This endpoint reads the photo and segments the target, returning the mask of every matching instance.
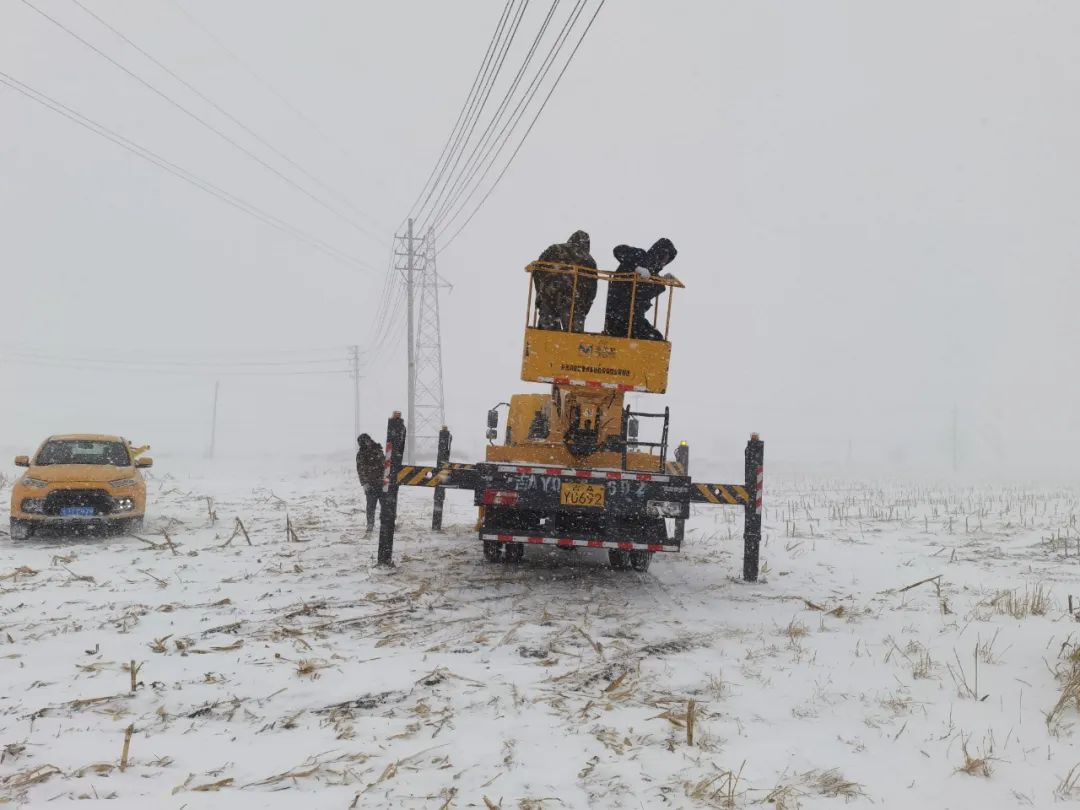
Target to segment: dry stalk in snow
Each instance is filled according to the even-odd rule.
[[[1058,700],[1054,707],[1046,715],[1046,725],[1052,730],[1056,727],[1066,709],[1071,705],[1080,712],[1080,651],[1073,651],[1069,657],[1069,667],[1065,675],[1062,690]]]
[[[989,603],[997,612],[1018,619],[1022,619],[1028,616],[1042,616],[1047,614],[1051,606],[1051,595],[1049,590],[1041,583],[1030,588],[1026,587],[1022,593],[1018,590],[1001,592]]]
[[[134,728],[133,724],[130,724],[125,731],[119,766],[120,771],[125,772],[128,765],[130,746]]]

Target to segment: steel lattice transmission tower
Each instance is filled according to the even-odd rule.
[[[405,463],[416,463],[419,458],[434,458],[440,429],[445,423],[439,290],[449,286],[437,273],[434,234],[432,228],[419,240],[413,233],[413,222],[410,218],[405,234],[395,237],[395,265],[406,283],[407,299],[408,403]]]

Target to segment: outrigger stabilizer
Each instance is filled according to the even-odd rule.
[[[379,565],[392,565],[398,490],[403,486],[433,488],[432,531],[442,531],[445,489],[471,490],[481,512],[478,533],[488,560],[520,561],[526,545],[551,545],[566,549],[578,547],[608,549],[613,567],[646,570],[653,552],[679,552],[685,537],[685,523],[692,503],[744,508],[743,579],[751,583],[758,579],[761,530],[764,443],[755,432],[744,449],[745,479],[740,485],[692,482],[689,473],[689,447],[684,441],[676,449],[674,461],[667,463],[662,473],[489,462],[465,464],[450,463],[452,435],[445,426],[439,433],[437,463],[433,466],[403,465],[406,427],[398,411],[388,421],[378,555]],[[583,483],[597,489],[599,503],[568,504],[566,492],[575,492]],[[674,518],[674,534],[668,537],[663,518]],[[529,517],[546,514],[545,519],[530,521]]]

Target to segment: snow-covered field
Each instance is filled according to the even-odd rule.
[[[461,494],[450,495],[445,534],[430,533],[430,491],[404,494],[393,572],[373,570],[374,540],[362,538],[362,500],[347,462],[322,468],[310,461],[289,476],[217,464],[184,475],[162,462],[151,484],[152,513],[142,539],[45,538],[17,544],[0,534],[0,803],[45,808],[80,799],[80,807],[138,808],[561,807],[832,807],[844,804],[893,808],[1043,807],[1080,797],[1076,699],[1058,705],[1065,686],[1080,698],[1080,677],[1074,670],[1080,628],[1068,610],[1069,595],[1080,597],[1080,491],[767,481],[763,581],[741,584],[741,511],[698,508],[682,555],[657,555],[648,574],[610,571],[599,552],[528,548],[522,565],[485,564],[472,531],[473,509]],[[252,542],[234,531],[239,517]],[[120,762],[130,728],[126,769]]]

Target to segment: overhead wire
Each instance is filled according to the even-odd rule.
[[[600,0],[596,9],[544,99],[525,132],[507,161],[489,188],[468,217],[454,233],[436,252],[440,253],[453,243],[460,234],[469,224],[490,197],[514,161],[553,95],[607,0]]]
[[[99,364],[80,362],[31,360],[23,358],[14,358],[7,361],[11,364],[50,368],[57,368],[105,372],[191,376],[229,377],[238,376],[250,377],[311,376],[341,376],[354,374],[353,367],[345,367],[337,369],[301,370],[260,370],[204,369],[200,371],[192,369],[172,369],[148,366],[144,367],[104,366]]]
[[[429,176],[402,223],[410,218],[414,218],[426,206],[431,194],[442,178],[446,165],[444,161],[450,149],[451,155],[457,147],[463,127],[464,118],[467,110],[471,110],[482,76],[485,76],[497,43],[500,38],[506,20],[513,6],[514,0],[506,0],[503,10],[472,84],[445,145]],[[429,196],[424,197],[426,190]]]
[[[299,120],[317,134],[322,140],[336,149],[338,153],[354,164],[358,162],[354,157],[340,142],[333,138],[316,122],[300,109],[260,73],[253,68],[250,64],[235,53],[226,43],[176,0],[167,0],[191,25],[200,31],[209,39],[231,60],[245,71],[260,85],[272,95]],[[360,215],[369,217],[374,224],[378,225],[373,218],[352,206],[347,198],[343,198],[344,202]]]
[[[153,55],[79,0],[70,0],[79,8],[159,68],[282,160],[312,182],[340,198],[353,210],[357,210],[344,193],[321,180],[271,143],[258,133]],[[385,246],[387,240],[357,223],[353,223],[358,229]]]
[[[436,191],[445,192],[445,184],[440,186],[448,171],[452,173],[477,124],[518,30],[529,0],[525,0],[515,9],[515,0],[507,0],[504,6],[468,92],[441,152],[403,223],[411,218],[422,218]],[[387,270],[375,325],[373,342],[378,353],[388,346],[393,328],[404,303],[404,289],[398,277],[399,273],[395,260],[397,247],[396,243]],[[419,228],[422,232],[424,223]]]
[[[490,153],[490,147],[477,159],[477,152],[491,143],[492,134],[502,119],[536,52],[540,43],[548,29],[561,0],[553,0],[543,21],[512,81],[507,89],[499,106],[475,145],[443,205],[433,216],[433,226],[437,229],[442,222],[448,210],[455,205],[466,188]],[[505,126],[499,133],[500,137],[505,130]],[[511,116],[517,112],[517,106]]]
[[[589,0],[577,0],[543,59],[493,141],[490,141],[482,156],[474,165],[470,177],[456,196],[460,199],[462,190],[472,184],[469,193],[450,215],[449,211],[440,218],[439,235],[443,234],[475,195],[508,143],[542,87],[553,66],[564,49]],[[482,167],[483,171],[475,182],[476,174]]]
[[[493,61],[481,93],[477,95],[474,114],[470,115],[471,121],[451,166],[447,182],[443,184],[429,211],[418,218],[420,221],[419,230],[423,232],[430,219],[431,213],[439,208],[443,196],[450,185],[449,179],[454,175],[491,96],[492,91],[505,63],[510,48],[515,39],[523,17],[530,0],[523,0],[518,8],[512,25],[505,38],[498,47],[499,53]]]
[[[101,349],[97,355],[72,355],[40,350],[4,347],[0,346],[0,358],[9,364],[57,368],[74,368],[83,370],[162,374],[233,376],[293,376],[354,374],[350,347],[337,347],[334,351],[336,356],[316,359],[285,359],[269,360],[253,359],[231,360],[209,359],[179,359],[166,357],[140,358],[109,350]],[[332,364],[329,368],[310,368]]]
[[[39,104],[65,117],[97,135],[118,145],[139,157],[212,196],[262,222],[286,233],[295,239],[347,265],[370,271],[371,267],[361,260],[340,250],[210,182],[205,180],[176,164],[25,83],[0,70],[0,82]]]
[[[241,360],[233,361],[211,360],[182,360],[154,358],[124,358],[107,354],[103,356],[58,356],[47,353],[0,349],[0,356],[30,360],[53,361],[60,360],[74,362],[89,362],[120,366],[143,366],[150,365],[172,367],[202,367],[233,368],[323,365],[342,362],[344,355],[317,359],[277,360],[268,361],[260,360]]]
[[[367,231],[334,207],[320,198],[228,135],[116,60],[52,16],[36,6],[29,0],[20,0],[23,4],[82,44],[87,48],[142,85],[180,111],[250,158],[293,188],[345,222],[366,235]]]

